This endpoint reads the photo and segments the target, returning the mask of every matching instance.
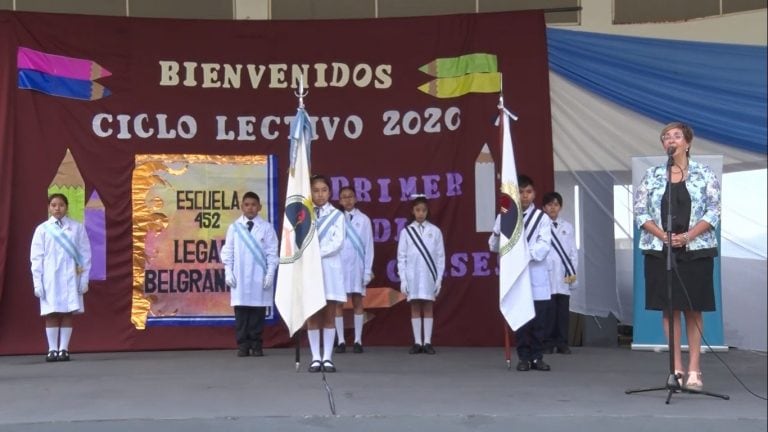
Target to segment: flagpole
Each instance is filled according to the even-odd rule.
[[[298,108],[302,109],[305,107],[303,99],[306,95],[307,97],[309,91],[304,89],[303,75],[299,75],[298,91],[294,93],[298,100]],[[294,335],[295,353],[295,369],[298,373],[300,369],[300,342],[301,328],[296,331]]]
[[[498,109],[499,109],[499,126],[498,130],[499,132],[498,142],[500,146],[500,154],[502,154],[502,161],[503,159],[503,138],[504,128],[503,116],[505,115],[505,111],[502,92],[500,92],[499,97]],[[508,370],[511,370],[511,346],[509,326],[504,317],[503,318],[504,332],[505,362]],[[502,91],[503,89],[503,78],[502,80]]]

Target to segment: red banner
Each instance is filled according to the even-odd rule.
[[[553,189],[553,173],[546,41],[543,14],[538,11],[391,19],[328,21],[193,21],[0,12],[0,318],[0,354],[44,352],[44,334],[29,270],[29,248],[34,227],[46,218],[46,193],[68,149],[79,168],[87,198],[97,191],[105,212],[106,280],[92,280],[84,315],[76,317],[73,351],[95,351],[234,347],[233,329],[225,326],[153,327],[138,331],[131,322],[133,280],[131,187],[136,157],[144,154],[275,155],[277,163],[277,200],[285,196],[289,125],[297,107],[296,88],[300,78],[310,93],[304,98],[316,132],[311,155],[312,172],[325,174],[333,180],[332,202],[337,202],[339,187],[350,184],[357,189],[359,208],[372,218],[375,242],[374,287],[399,288],[395,262],[397,238],[409,215],[408,196],[416,192],[429,197],[431,220],[444,231],[447,258],[443,289],[435,307],[435,344],[440,345],[500,345],[503,341],[503,320],[499,311],[497,261],[487,249],[488,217],[494,214],[500,154],[496,121],[499,87],[503,87],[507,108],[520,117],[512,126],[518,170],[533,177],[540,194]],[[410,311],[404,301],[371,310],[363,334],[366,345],[405,345],[411,343]],[[268,347],[287,344],[285,327],[278,323],[265,332]]]

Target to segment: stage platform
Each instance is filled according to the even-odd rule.
[[[572,355],[549,355],[544,359],[553,367],[551,372],[518,372],[505,367],[503,348],[437,348],[437,355],[409,355],[406,347],[367,347],[364,354],[334,354],[338,373],[325,374],[335,402],[336,416],[332,415],[322,375],[307,373],[309,351],[303,348],[301,369],[296,373],[293,349],[267,349],[265,357],[236,358],[234,350],[94,353],[73,353],[70,363],[45,363],[42,355],[0,357],[0,432],[182,431],[397,431],[516,431],[523,430],[620,431],[767,431],[767,403],[746,392],[714,355],[720,356],[751,389],[764,397],[767,391],[767,353],[731,349],[728,353],[707,353],[702,356],[705,390],[729,395],[730,401],[695,394],[673,394],[670,405],[665,405],[666,391],[626,395],[626,389],[664,386],[667,376],[667,353],[638,352],[623,348],[574,348]]]

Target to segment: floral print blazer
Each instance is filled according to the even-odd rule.
[[[716,175],[709,166],[689,160],[688,173],[685,183],[691,199],[691,214],[689,224],[689,230],[700,220],[708,222],[712,228],[693,238],[687,246],[687,250],[697,250],[717,247],[717,239],[715,229],[719,223],[721,211],[721,187]],[[648,169],[634,196],[634,213],[637,226],[640,227],[649,220],[653,220],[658,226],[662,228],[661,213],[661,201],[666,188],[667,176],[667,165],[659,165]],[[654,250],[661,251],[663,247],[663,241],[645,230],[641,230],[639,246],[641,250]]]

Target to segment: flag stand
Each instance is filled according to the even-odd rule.
[[[507,369],[510,370],[512,366],[511,357],[510,329],[509,326],[505,321],[504,326],[504,335],[505,341],[504,339],[505,349],[505,360]]]
[[[295,368],[296,372],[299,372],[300,366],[300,340],[301,329],[300,329],[293,335],[293,339],[295,347]]]

